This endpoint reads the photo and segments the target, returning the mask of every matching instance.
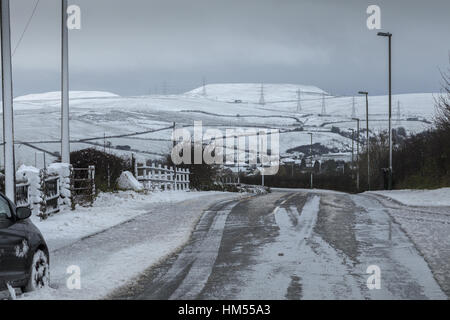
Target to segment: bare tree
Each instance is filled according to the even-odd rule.
[[[435,99],[436,103],[436,114],[435,119],[436,125],[439,130],[443,130],[448,132],[450,129],[450,66],[446,73],[442,72],[442,77],[443,81],[442,88],[443,86],[442,93]],[[449,56],[449,63],[450,61],[450,54]]]

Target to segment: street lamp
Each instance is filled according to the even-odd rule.
[[[365,95],[366,99],[366,127],[367,131],[366,135],[367,143],[367,173],[368,189],[370,192],[370,150],[369,131],[369,122],[368,103],[368,92],[360,91],[359,94],[364,95]]]
[[[360,136],[360,119],[358,118],[351,119],[357,121],[357,138],[356,142],[357,144],[357,153],[356,157],[357,169],[357,176],[356,181],[357,185],[357,189],[359,192],[360,186],[360,181],[359,162],[359,154]]]
[[[313,161],[312,147],[313,143],[313,133],[307,133],[310,135],[311,139],[310,147],[311,163],[311,180],[310,178],[311,189],[313,189],[313,168],[314,170]]]
[[[393,173],[392,156],[392,150],[393,146],[392,139],[392,127],[391,123],[392,113],[392,71],[391,46],[392,34],[388,32],[380,32],[376,35],[383,37],[387,37],[389,41],[388,40],[389,48],[389,174],[388,189],[391,190],[392,188],[392,177]]]

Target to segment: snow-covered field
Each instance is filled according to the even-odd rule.
[[[152,159],[160,158],[170,151],[172,128],[154,133],[142,133],[146,131],[172,126],[175,121],[177,126],[192,126],[194,121],[202,121],[205,129],[211,127],[222,129],[231,128],[272,128],[281,130],[280,153],[284,153],[289,149],[310,144],[308,132],[314,132],[313,141],[329,148],[337,148],[341,152],[351,153],[351,140],[340,134],[331,132],[331,127],[337,127],[346,132],[351,128],[356,128],[356,122],[352,120],[352,97],[338,97],[329,95],[318,87],[287,84],[264,84],[264,105],[259,104],[261,93],[261,84],[241,84],[211,84],[206,86],[206,96],[201,88],[179,95],[159,95],[128,97],[122,97],[106,92],[89,92],[75,91],[71,93],[71,138],[75,141],[88,138],[97,138],[86,142],[72,142],[72,150],[90,147],[103,148],[105,142],[112,145],[111,150],[120,155],[130,156],[132,151],[140,156]],[[48,152],[46,162],[52,162],[60,149],[60,104],[58,92],[25,95],[15,99],[15,137],[17,142],[24,142],[16,146],[16,161],[20,164],[35,165],[43,162],[43,151]],[[409,132],[420,132],[431,127],[431,121],[435,111],[434,104],[434,93],[421,93],[393,95],[394,108],[393,113],[394,127],[402,126]],[[388,96],[375,96],[369,98],[369,108],[370,128],[373,133],[387,129]],[[356,96],[355,101],[355,116],[365,120],[365,103],[363,97]],[[107,138],[111,135],[132,134],[138,132],[143,134],[124,138]],[[133,151],[116,150],[115,146],[129,145]],[[301,90],[301,110],[298,110],[297,90]],[[323,98],[325,102],[326,115],[321,115]],[[397,117],[397,101],[400,101],[400,118]],[[360,127],[366,128],[363,120]]]
[[[380,191],[368,192],[370,193],[381,195],[388,198],[399,202],[405,205],[412,206],[422,206],[433,207],[446,206],[450,207],[450,188],[440,188],[442,189],[430,190],[402,190],[384,191]]]

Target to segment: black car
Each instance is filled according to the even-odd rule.
[[[49,252],[42,234],[30,220],[31,212],[30,208],[20,207],[17,208],[7,197],[0,193],[0,290],[6,290],[8,283],[11,287],[20,288],[25,292],[33,291],[49,284]]]

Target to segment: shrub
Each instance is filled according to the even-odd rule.
[[[78,151],[71,152],[71,163],[74,168],[87,168],[90,166],[95,166],[95,179],[96,189],[103,192],[117,190],[117,180],[123,171],[131,170],[131,161],[114,155],[103,152],[93,148],[89,148]]]

